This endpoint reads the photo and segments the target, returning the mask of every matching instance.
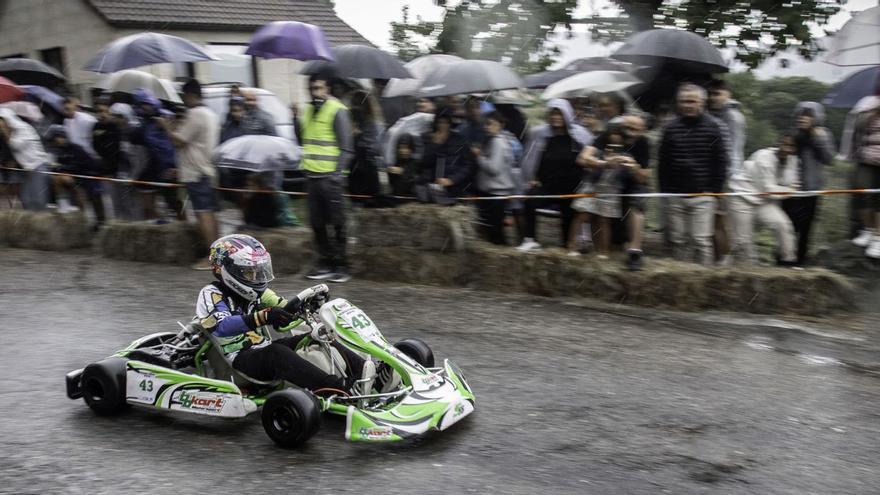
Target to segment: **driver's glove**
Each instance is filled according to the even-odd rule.
[[[264,325],[270,325],[276,328],[282,328],[291,324],[295,318],[291,313],[279,307],[270,307],[256,311],[245,317],[245,321],[249,328],[253,330]]]
[[[298,297],[294,296],[293,298],[288,301],[284,308],[285,311],[293,315],[300,313],[303,308],[304,304]]]

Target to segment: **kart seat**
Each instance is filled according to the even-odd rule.
[[[252,388],[274,387],[282,382],[280,380],[266,381],[258,380],[247,375],[237,370],[232,366],[232,362],[220,350],[221,346],[217,338],[195,321],[186,326],[191,329],[192,333],[198,334],[203,341],[209,341],[211,345],[206,354],[206,360],[209,365],[208,370],[209,377],[217,379],[230,381],[241,387]]]
[[[172,369],[177,369],[177,366],[168,359],[167,355],[156,349],[142,348],[144,349],[136,349],[129,352],[127,356],[128,359],[140,361],[147,363]]]

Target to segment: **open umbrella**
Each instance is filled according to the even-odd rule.
[[[23,99],[25,94],[23,90],[17,86],[10,80],[0,76],[0,103],[19,100]]]
[[[604,93],[619,92],[641,83],[642,81],[630,73],[617,71],[595,71],[580,73],[562,80],[551,85],[543,92],[542,98],[547,100],[555,98],[571,98],[585,96],[594,93]]]
[[[311,24],[293,21],[276,21],[264,25],[254,33],[245,54],[271,59],[282,58],[300,60],[335,60],[323,32],[320,28]]]
[[[654,29],[637,33],[627,40],[612,56],[613,58],[662,70],[673,70],[679,73],[700,74],[709,74],[725,72],[729,70],[719,50],[706,39],[692,32],[672,29]]]
[[[190,41],[180,37],[157,33],[145,32],[124,37],[114,41],[102,48],[95,57],[84,66],[84,70],[101,73],[111,73],[127,69],[160,63],[193,62],[216,60],[213,56],[204,51],[201,47]]]
[[[66,81],[65,76],[52,67],[42,62],[36,60],[25,58],[11,58],[0,60],[0,76],[6,77],[20,85],[36,85],[48,87],[54,87]]]
[[[834,65],[843,66],[880,65],[880,6],[862,11],[855,15],[834,35],[826,62]]]
[[[588,57],[575,60],[567,64],[560,69],[546,71],[525,76],[524,80],[527,88],[534,89],[543,89],[554,83],[583,72],[596,71],[628,71],[632,68],[631,64],[606,57]]]
[[[64,97],[45,87],[37,85],[21,85],[19,86],[25,93],[24,99],[38,105],[41,109],[50,108],[59,114],[63,114]]]
[[[214,156],[214,161],[217,167],[245,170],[255,172],[263,172],[296,169],[301,158],[301,148],[292,141],[288,139],[276,136],[258,135],[246,135],[231,139],[220,145],[216,150]]]
[[[426,76],[431,72],[438,67],[461,61],[464,59],[453,55],[441,54],[433,54],[415,58],[403,66],[412,74],[413,78],[401,79],[394,79],[389,82],[384,91],[382,96],[387,98],[403,96],[412,96],[416,94],[423,83]]]
[[[116,92],[128,94],[133,94],[136,89],[141,88],[147,89],[152,92],[155,96],[161,100],[177,103],[182,103],[177,91],[174,86],[170,81],[158,78],[148,73],[135,70],[124,70],[108,76],[95,86],[108,92]]]
[[[30,121],[31,122],[38,122],[42,120],[44,116],[36,104],[28,101],[13,101],[0,104],[0,108],[7,108],[11,110],[20,117]]]
[[[834,86],[828,93],[823,101],[824,104],[835,108],[853,108],[863,97],[875,95],[877,88],[880,87],[880,66],[877,66],[864,69],[851,75],[844,80]]]
[[[300,72],[305,75],[322,74],[338,78],[394,79],[408,79],[414,76],[406,69],[401,61],[389,53],[370,46],[353,44],[335,46],[332,50],[336,62],[326,61],[313,61],[306,64]]]
[[[506,89],[518,88],[523,86],[523,81],[514,71],[499,62],[482,60],[465,60],[439,67],[426,76],[424,82],[419,91],[418,96],[423,97],[434,97],[463,94],[483,93]]]

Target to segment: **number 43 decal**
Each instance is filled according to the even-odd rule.
[[[358,329],[368,328],[373,324],[363,313],[359,313],[352,316],[351,320],[353,328]]]
[[[141,390],[144,391],[149,392],[153,391],[153,382],[150,380],[141,380],[138,385]]]

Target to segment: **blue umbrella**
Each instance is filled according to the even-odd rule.
[[[161,63],[193,62],[215,60],[217,59],[206,52],[196,44],[183,38],[163,34],[146,32],[128,36],[114,41],[102,48],[94,58],[85,65],[84,70],[102,73],[111,73],[126,69]]]
[[[823,101],[824,104],[835,108],[853,108],[859,100],[866,96],[874,95],[880,81],[880,66],[875,66],[857,72],[851,75],[844,80],[833,87],[828,93]]]
[[[35,103],[41,106],[45,105],[60,114],[63,114],[63,108],[64,98],[53,91],[42,86],[32,85],[20,85],[19,87],[23,89],[25,93],[25,100]]]
[[[277,21],[266,24],[255,32],[245,53],[251,55],[268,59],[281,58],[300,60],[323,60],[336,61],[325,38],[323,31],[318,27],[310,24],[293,21]]]

